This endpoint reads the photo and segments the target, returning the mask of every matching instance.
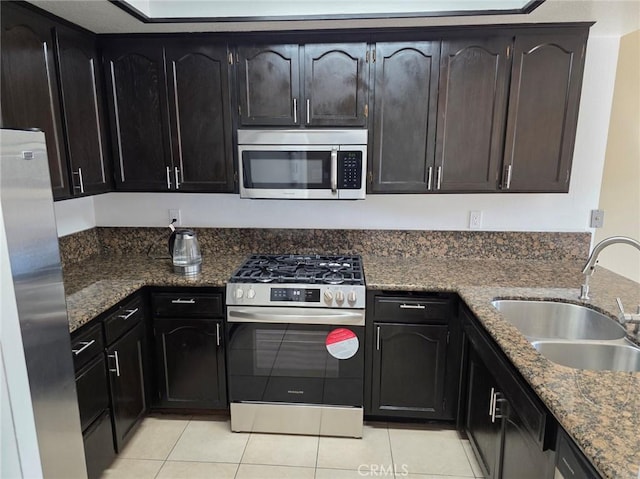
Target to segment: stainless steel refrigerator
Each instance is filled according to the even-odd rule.
[[[83,442],[78,409],[65,298],[44,132],[1,129],[0,134],[0,234],[2,277],[2,327],[1,331],[3,421],[13,421],[13,438],[3,424],[2,467],[3,473],[25,477],[42,476],[46,478],[86,478]],[[27,393],[20,402],[20,383],[22,379]],[[34,429],[33,441],[29,441],[30,429]],[[39,457],[40,465],[34,464]]]

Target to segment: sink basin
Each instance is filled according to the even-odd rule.
[[[556,339],[579,340],[611,340],[620,339],[626,337],[626,331],[619,323],[605,315],[586,307],[567,303],[547,301],[512,300],[496,300],[491,303],[503,316],[529,339]]]
[[[640,349],[630,344],[608,344],[575,342],[533,341],[532,345],[544,356],[551,361],[566,366],[577,369],[600,370],[623,371],[636,372],[640,371]]]

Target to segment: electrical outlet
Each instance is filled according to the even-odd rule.
[[[181,226],[181,210],[179,209],[169,209],[169,223],[171,223],[175,218],[177,222],[173,223],[174,225],[175,226]]]
[[[469,215],[469,228],[472,229],[479,229],[481,228],[482,220],[482,212],[480,211],[471,211]]]
[[[591,214],[590,227],[593,228],[599,228],[603,227],[604,223],[604,210],[591,210]]]

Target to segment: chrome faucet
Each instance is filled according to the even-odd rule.
[[[599,255],[603,249],[613,244],[627,244],[633,246],[640,251],[640,242],[632,238],[620,236],[614,236],[605,239],[598,243],[593,249],[582,271],[585,276],[585,281],[581,288],[580,300],[586,300],[590,299],[588,294],[589,292],[589,286],[588,284],[590,276],[593,275]]]

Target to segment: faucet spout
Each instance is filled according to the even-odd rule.
[[[601,252],[607,247],[613,244],[626,244],[634,247],[640,251],[640,242],[632,238],[621,236],[614,236],[605,239],[598,243],[593,249],[582,271],[585,277],[585,281],[581,288],[581,293],[579,298],[582,300],[589,300],[589,277],[593,275],[598,258]]]
[[[627,244],[634,247],[640,251],[640,242],[632,238],[621,236],[614,236],[605,239],[598,243],[593,249],[582,271],[583,274],[593,275],[595,265],[601,252],[607,247],[613,244]]]

